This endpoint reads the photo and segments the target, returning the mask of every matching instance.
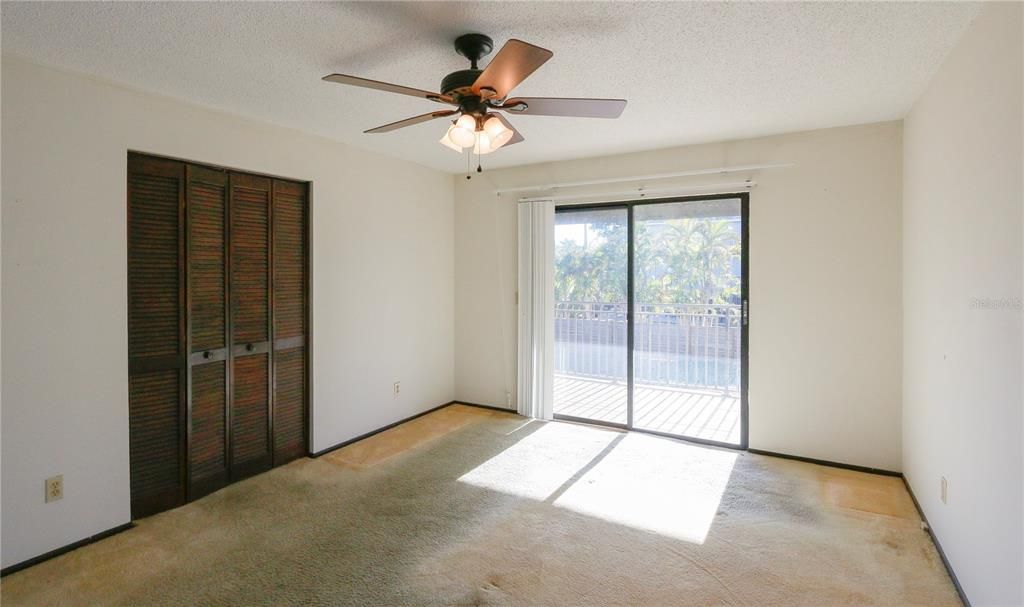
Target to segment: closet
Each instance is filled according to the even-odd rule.
[[[308,183],[132,153],[128,157],[128,300],[130,469],[132,517],[138,518],[197,499],[228,484],[307,454],[308,338]]]

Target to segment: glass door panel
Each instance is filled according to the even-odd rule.
[[[743,254],[742,204],[740,198],[641,204],[633,206],[634,288],[632,427],[671,435],[737,445],[741,444],[742,343],[743,321]]]
[[[627,347],[628,323],[628,208],[622,207],[583,210],[570,208],[557,209],[555,220],[555,270],[554,274],[555,308],[554,412],[555,416],[625,426],[628,421]]]

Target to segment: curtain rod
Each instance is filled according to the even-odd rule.
[[[777,168],[795,167],[795,163],[766,163],[720,167],[636,176],[619,177],[582,181],[564,182],[500,189],[495,190],[495,194],[546,190],[637,181],[647,181],[692,176],[714,174],[725,174],[737,172]]]
[[[716,192],[721,193],[729,193],[750,190],[758,184],[750,180],[740,182],[711,184],[652,189],[641,187],[615,192],[603,192],[583,194],[546,196],[526,198],[521,198],[517,201],[521,203],[536,202],[545,202],[580,201],[584,200],[598,202],[610,199],[623,198],[629,199],[667,197],[675,195]]]

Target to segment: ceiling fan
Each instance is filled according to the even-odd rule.
[[[427,113],[370,129],[364,133],[383,133],[436,119],[457,116],[439,142],[458,152],[471,147],[476,154],[487,154],[503,146],[518,143],[524,139],[500,112],[529,115],[606,118],[619,118],[627,103],[624,99],[551,98],[547,97],[508,97],[511,91],[553,56],[553,52],[516,39],[510,39],[483,70],[478,68],[478,61],[493,50],[493,42],[490,37],[476,32],[457,37],[454,43],[456,51],[471,61],[470,68],[453,72],[444,77],[438,93],[342,74],[331,74],[322,78],[326,81],[418,97],[456,107]]]

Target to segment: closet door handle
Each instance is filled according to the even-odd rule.
[[[212,352],[208,350],[203,352],[203,358],[206,359],[210,359],[212,356]]]
[[[254,344],[250,343],[245,346],[246,351],[250,352],[254,351],[255,347]]]

